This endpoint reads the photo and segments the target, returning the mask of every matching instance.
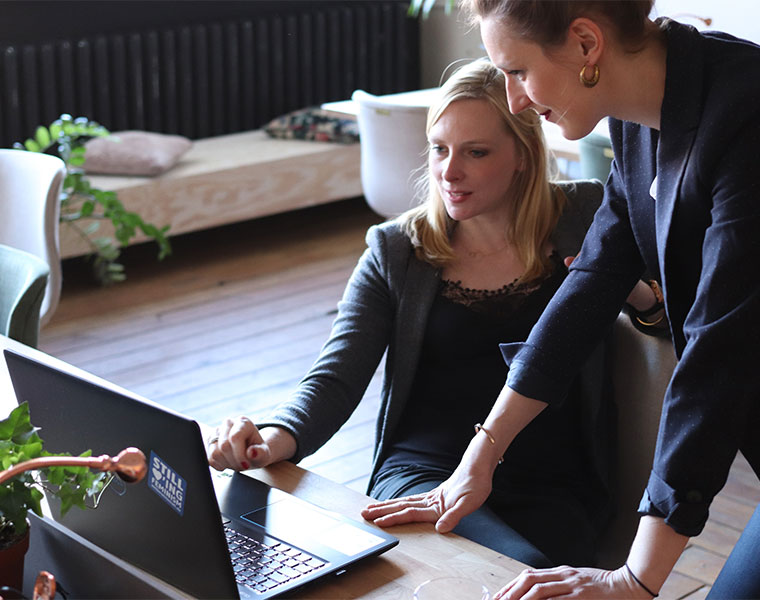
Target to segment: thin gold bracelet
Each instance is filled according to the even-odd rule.
[[[491,433],[480,423],[476,423],[474,426],[475,432],[476,434],[482,431],[486,436],[489,441],[492,445],[496,445],[495,439]],[[498,464],[502,464],[504,459],[501,455],[498,460]]]
[[[647,322],[642,320],[641,318],[637,316],[635,317],[636,319],[641,325],[646,326],[653,326],[658,324],[663,320],[665,316],[664,311],[663,314],[656,320],[652,322]],[[664,310],[664,308],[660,310]]]

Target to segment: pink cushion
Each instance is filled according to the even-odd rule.
[[[95,174],[130,175],[152,176],[160,174],[173,167],[192,146],[192,141],[182,136],[142,131],[121,131],[102,138],[93,138],[86,143],[85,163],[84,167],[87,173]]]

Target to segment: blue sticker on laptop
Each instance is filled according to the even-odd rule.
[[[187,489],[186,481],[174,470],[151,450],[148,484],[151,489],[166,502],[181,516],[183,515]]]

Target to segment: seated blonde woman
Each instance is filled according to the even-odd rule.
[[[298,461],[321,447],[353,413],[386,350],[387,357],[369,494],[380,500],[429,491],[451,475],[473,435],[489,435],[476,425],[486,417],[506,378],[507,370],[498,344],[524,340],[567,273],[563,259],[577,254],[603,194],[599,182],[553,185],[547,179],[547,156],[537,113],[512,115],[507,107],[504,76],[487,61],[477,61],[458,70],[446,83],[428,116],[429,159],[427,200],[394,220],[369,229],[366,248],[348,284],[333,329],[320,355],[289,401],[278,407],[267,420],[255,424],[245,416],[226,420],[209,442],[209,463],[216,468],[247,469],[285,460]],[[455,532],[531,565],[593,564],[597,537],[609,514],[608,450],[613,429],[603,368],[606,352],[600,346],[574,384],[564,404],[546,410],[513,443],[494,475],[493,492],[483,507],[460,522]],[[655,302],[647,285],[641,302]]]

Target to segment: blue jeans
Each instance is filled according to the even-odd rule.
[[[482,507],[462,519],[453,532],[533,567],[545,568],[563,564],[578,566],[592,566],[595,561],[596,534],[580,502],[567,494],[546,492],[531,494],[495,489]],[[424,493],[433,489],[448,478],[449,473],[439,469],[410,465],[406,467],[396,467],[377,474],[369,495],[379,500]]]
[[[760,505],[758,505],[707,596],[708,599],[745,599],[760,598]]]

